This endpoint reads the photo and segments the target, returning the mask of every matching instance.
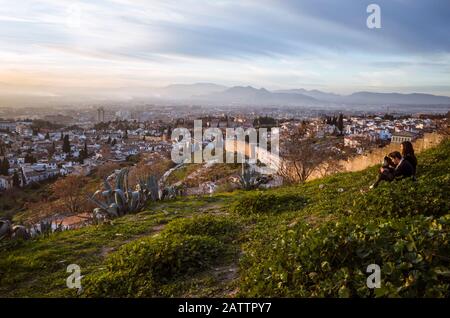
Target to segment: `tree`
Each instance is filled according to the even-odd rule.
[[[338,118],[337,127],[341,135],[342,133],[343,135],[344,127],[343,116],[341,113]]]
[[[394,120],[394,116],[390,114],[386,113],[383,117],[384,120]]]
[[[115,138],[114,138],[111,143],[111,147],[112,146],[116,145],[117,141]]]
[[[337,168],[333,160],[336,158],[336,154],[332,151],[332,147],[326,143],[320,143],[319,140],[313,137],[303,139],[301,130],[299,129],[292,135],[290,139],[282,143],[280,150],[280,154],[283,161],[278,173],[283,178],[286,183],[304,183],[315,171],[320,172],[325,167],[327,170]],[[328,161],[330,164],[324,166]]]
[[[282,155],[283,159],[283,165],[279,168],[279,173],[283,178],[286,183],[304,183],[308,178],[317,168],[320,163],[316,156],[319,155],[313,146],[315,145],[311,138],[305,140],[291,143],[286,145]]]
[[[53,156],[56,152],[56,150],[55,141],[54,143],[53,141],[51,146],[47,148],[48,154],[48,160],[51,160]]]
[[[111,138],[109,135],[107,142],[105,143],[110,144],[111,144]]]
[[[144,180],[153,175],[159,180],[163,175],[166,171],[173,167],[174,167],[174,162],[168,159],[163,159],[149,162],[144,159],[139,161],[134,167],[130,169],[129,178],[129,184],[131,185],[138,184],[140,179],[144,179]]]
[[[8,176],[9,174],[9,170],[10,166],[9,161],[6,157],[1,161],[0,168],[0,174],[3,175]]]
[[[84,148],[84,155],[86,159],[88,156],[89,156],[87,144],[87,142],[85,139]]]
[[[63,145],[62,149],[64,153],[70,154],[71,150],[70,140],[69,139],[69,135],[65,135],[63,141]]]
[[[59,202],[60,208],[66,210],[63,212],[68,212],[71,214],[77,214],[83,211],[87,204],[87,190],[84,188],[87,183],[87,178],[83,176],[71,174],[63,178],[58,179],[52,186],[52,189]]]
[[[120,169],[121,167],[119,163],[107,162],[107,163],[100,165],[96,167],[95,176],[101,179],[103,179],[107,177],[112,174],[115,170]]]
[[[31,154],[27,153],[25,156],[24,161],[26,163],[32,164],[37,162],[36,158]]]
[[[49,132],[47,132],[45,136],[45,139],[49,140],[50,138]]]
[[[13,182],[13,186],[17,188],[20,187],[20,178],[18,173],[17,170],[15,170],[13,176],[12,180]]]

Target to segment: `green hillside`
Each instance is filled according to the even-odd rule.
[[[233,297],[318,297],[327,296],[350,297],[450,297],[450,198],[450,141],[446,140],[438,147],[419,154],[418,181],[406,180],[382,184],[376,189],[368,191],[368,186],[375,180],[378,166],[354,173],[342,173],[301,185],[262,191],[239,191],[202,197],[185,197],[175,200],[152,203],[145,212],[116,219],[108,223],[60,233],[26,242],[9,242],[0,246],[0,296],[89,297],[107,296],[132,297],[184,296],[189,297],[210,296]],[[77,263],[81,268],[83,290],[79,293],[66,287],[67,265]],[[366,286],[366,267],[373,262],[381,267],[381,289],[370,290]]]

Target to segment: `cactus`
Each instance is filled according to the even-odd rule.
[[[159,200],[161,197],[159,184],[156,177],[153,175],[149,177],[147,181],[147,190],[148,190],[151,197],[153,201]]]
[[[2,240],[10,237],[12,233],[12,226],[10,221],[8,220],[0,220],[0,241]]]
[[[88,199],[98,207],[93,210],[94,219],[99,220],[110,219],[119,217],[125,214],[139,212],[149,200],[157,201],[163,198],[172,198],[178,195],[177,189],[172,187],[166,188],[162,192],[161,187],[162,181],[157,179],[156,176],[152,175],[146,178],[141,178],[134,191],[129,189],[128,178],[128,168],[123,168],[116,175],[114,187],[107,179],[104,179],[104,185],[102,190],[98,190]]]
[[[98,206],[93,211],[94,219],[111,219],[130,213],[135,213],[142,209],[150,195],[155,198],[159,198],[159,188],[155,177],[154,181],[151,177],[146,182],[140,181],[138,186],[135,191],[130,190],[128,182],[128,168],[123,168],[116,175],[114,188],[106,178],[104,181],[104,190],[98,190],[88,199]]]
[[[28,230],[25,226],[19,225],[15,225],[13,226],[9,220],[0,220],[0,241],[4,239],[20,239],[27,240],[31,238],[30,232]]]
[[[258,175],[254,170],[248,167],[244,168],[244,164],[242,167],[242,172],[240,176],[239,177],[239,183],[242,189],[249,190],[253,189],[259,186]]]
[[[26,227],[21,225],[17,225],[15,226],[14,227],[13,225],[11,238],[14,239],[18,239],[27,240],[31,238],[31,236]]]
[[[178,191],[177,187],[173,186],[169,186],[165,188],[163,192],[163,198],[167,199],[171,199],[176,197],[179,191]]]
[[[40,231],[39,229],[39,234],[46,236],[50,235],[52,232],[52,224],[50,220],[50,222],[46,221],[41,221],[39,225]]]

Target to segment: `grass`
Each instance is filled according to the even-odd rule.
[[[444,141],[440,146],[419,155],[418,182],[408,180],[381,184],[377,189],[369,190],[369,185],[375,181],[378,167],[373,167],[360,172],[338,174],[299,185],[267,190],[225,192],[209,196],[189,197],[149,204],[144,212],[119,218],[108,224],[87,227],[25,242],[9,242],[0,247],[0,297],[80,297],[99,296],[146,297],[162,296],[177,297],[291,296],[372,297],[449,297],[449,229],[450,141]],[[374,293],[364,286],[366,277],[363,267],[369,262],[377,262],[384,267],[385,288]],[[66,266],[72,263],[79,264],[82,270],[84,291],[79,295],[65,286]]]
[[[171,174],[167,179],[167,184],[172,184],[177,182],[182,181],[192,173],[194,172],[202,166],[199,164],[192,164],[180,168],[175,170]]]

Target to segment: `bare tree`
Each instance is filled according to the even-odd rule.
[[[84,211],[87,205],[86,197],[88,192],[86,188],[87,181],[86,177],[71,174],[67,176],[56,181],[52,186],[53,191],[55,196],[58,197],[58,201],[60,208],[71,214],[77,214]]]
[[[173,162],[168,159],[163,158],[153,161],[147,162],[143,160],[130,169],[129,180],[130,184],[138,184],[140,179],[145,179],[153,175],[159,180],[165,172],[174,166]]]
[[[285,183],[300,183],[304,182],[315,172],[323,174],[329,174],[338,171],[339,167],[339,161],[337,155],[328,141],[311,136],[304,139],[304,130],[301,126],[283,142],[280,148],[280,153],[283,159],[283,163],[279,170],[279,175],[282,176]]]
[[[312,140],[305,140],[296,142],[286,143],[284,150],[282,153],[283,163],[279,170],[279,173],[283,178],[286,183],[298,183],[305,182],[317,167],[320,162],[317,161],[315,156],[316,152],[314,148],[314,144]]]
[[[99,179],[104,179],[104,178],[109,176],[110,175],[116,170],[120,169],[121,167],[122,166],[118,163],[111,162],[107,162],[97,167],[95,172],[95,176],[101,178]]]

